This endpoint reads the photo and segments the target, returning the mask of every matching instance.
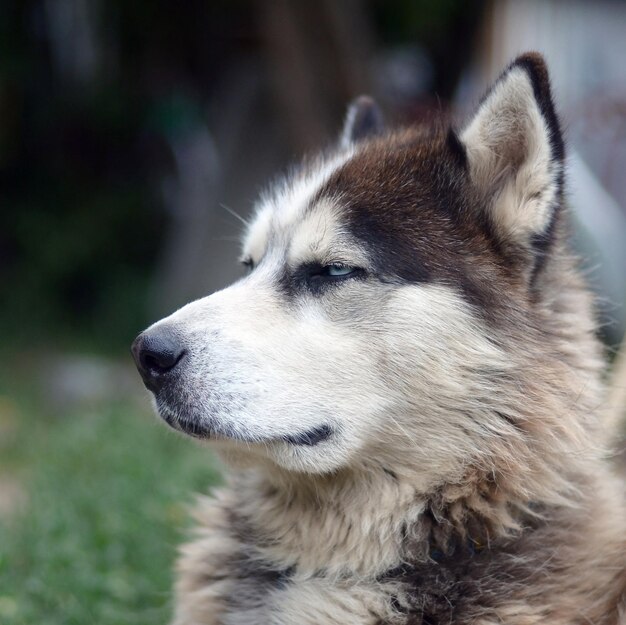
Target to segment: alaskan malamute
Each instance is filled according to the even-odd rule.
[[[199,507],[197,537],[183,548],[177,568],[175,625],[503,625],[613,625],[626,618],[626,517],[623,494],[602,455],[603,361],[595,330],[591,299],[568,249],[568,217],[564,199],[564,145],[543,58],[532,52],[516,59],[489,90],[472,119],[458,129],[444,123],[386,131],[378,107],[367,97],[352,104],[336,149],[304,165],[263,194],[245,237],[242,258],[250,273],[231,287],[188,305],[143,332],[132,346],[137,365],[163,419],[173,428],[210,443],[230,468],[226,486]]]

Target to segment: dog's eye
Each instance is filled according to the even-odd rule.
[[[240,262],[245,267],[248,272],[251,272],[254,268],[254,262],[252,258],[250,257],[245,257],[247,258],[243,258]]]
[[[285,274],[289,290],[296,288],[299,285],[304,287],[314,294],[318,294],[347,282],[362,279],[367,276],[367,272],[360,267],[356,267],[337,262],[328,265],[324,265],[316,263],[309,263],[302,265],[294,270],[293,274]]]
[[[337,263],[335,264],[329,265],[322,268],[320,272],[321,275],[326,275],[329,277],[346,277],[356,272],[357,268]]]
[[[300,285],[304,286],[315,295],[324,292],[325,290],[346,282],[363,278],[367,275],[365,269],[338,262],[325,265],[315,263],[305,264],[296,269],[290,277],[289,284],[292,289],[295,285]]]
[[[311,283],[335,282],[355,277],[360,276],[364,273],[363,269],[341,263],[335,263],[323,266],[313,267],[308,272],[308,281]]]

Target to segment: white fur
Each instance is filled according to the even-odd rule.
[[[396,466],[404,453],[407,466],[420,466],[418,481],[425,491],[451,472],[460,474],[467,458],[485,453],[467,435],[467,411],[474,411],[478,418],[470,425],[483,440],[503,434],[502,425],[494,425],[487,407],[476,400],[486,382],[479,371],[486,371],[492,376],[506,371],[509,365],[501,352],[487,338],[487,330],[475,320],[463,298],[450,287],[427,285],[385,286],[377,281],[352,281],[323,296],[301,293],[286,301],[277,284],[283,269],[318,260],[322,264],[337,262],[367,267],[367,254],[342,228],[336,213],[326,201],[321,203],[300,219],[273,219],[269,234],[264,210],[250,232],[266,233],[269,246],[257,252],[262,261],[251,275],[223,291],[187,305],[160,323],[171,325],[187,344],[186,372],[178,384],[179,410],[199,421],[244,438],[246,445],[226,439],[218,442],[229,459],[249,456],[274,462],[283,467],[311,472],[324,472],[374,456],[389,459]],[[297,447],[277,439],[329,424],[336,435],[314,447]],[[423,440],[416,442],[409,433],[418,420]],[[251,236],[247,245],[258,245],[259,239]],[[421,406],[412,405],[414,397],[421,397]],[[467,398],[459,404],[459,394]],[[251,256],[252,247],[243,250]]]
[[[602,599],[608,589],[617,597],[616,573],[623,544],[621,505],[612,491],[598,486],[611,481],[601,464],[595,413],[601,396],[600,361],[587,294],[560,246],[553,266],[548,267],[542,302],[534,305],[502,279],[509,308],[494,321],[467,301],[460,285],[395,282],[375,275],[372,252],[352,237],[342,217],[345,197],[316,198],[319,190],[358,149],[348,143],[336,157],[322,160],[264,196],[246,236],[243,253],[255,266],[251,274],[228,288],[186,306],[162,321],[183,343],[187,353],[177,366],[175,402],[165,392],[159,406],[162,414],[212,427],[213,444],[232,467],[226,487],[199,507],[197,539],[182,548],[177,586],[176,625],[276,625],[403,624],[418,618],[420,606],[448,601],[435,593],[451,580],[472,589],[449,613],[472,603],[477,610],[454,616],[457,623],[525,625],[578,623],[580,596],[595,605],[588,620],[608,625],[593,615],[606,614],[617,599]],[[552,160],[548,129],[538,108],[527,73],[516,66],[498,83],[463,134],[473,179],[500,231],[524,245],[549,225],[561,164]],[[322,291],[298,287],[285,278],[305,266],[340,263],[363,269],[363,276]],[[436,560],[432,549],[474,539],[474,530],[485,540],[475,577]],[[325,424],[332,428],[332,437],[309,447],[284,441]],[[495,558],[504,543],[507,550],[527,525],[531,536],[525,552],[503,552],[499,570]],[[431,591],[422,577],[404,581],[397,569],[407,563],[430,576]],[[596,561],[590,582],[584,563]],[[527,568],[511,573],[510,560]],[[533,544],[532,525],[538,526],[537,544]],[[411,606],[410,616],[395,606]],[[532,578],[543,566],[547,575]]]
[[[289,229],[292,224],[296,223],[308,206],[315,194],[338,168],[347,162],[354,154],[354,146],[348,146],[343,150],[327,160],[320,160],[315,167],[308,168],[294,177],[285,180],[275,188],[263,195],[256,212],[256,218],[252,223],[244,238],[244,256],[250,256],[257,264],[268,243],[268,239],[273,227],[276,233],[288,234]]]
[[[352,138],[354,125],[359,111],[359,105],[353,102],[348,108],[345,118],[340,140],[340,146],[344,149],[351,149],[354,143]]]
[[[472,121],[463,132],[461,137],[467,148],[472,176],[487,197],[495,193],[495,197],[490,208],[495,221],[503,231],[518,240],[525,241],[531,235],[543,232],[549,223],[552,213],[551,209],[557,189],[556,180],[562,166],[551,157],[548,127],[539,109],[528,73],[520,67],[511,69],[494,87]]]

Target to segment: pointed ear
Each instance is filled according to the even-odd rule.
[[[486,95],[474,117],[461,133],[461,139],[466,148],[470,175],[498,231],[507,238],[528,247],[549,236],[554,224],[562,194],[564,148],[562,136],[552,98],[547,69],[543,58],[538,53],[528,53],[516,59],[503,73]]]
[[[375,101],[370,96],[360,96],[351,103],[348,109],[340,140],[341,147],[346,148],[356,142],[381,134],[385,126],[382,113]]]

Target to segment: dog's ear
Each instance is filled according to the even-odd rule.
[[[359,96],[349,105],[340,139],[341,147],[346,148],[356,142],[381,134],[385,127],[383,116],[381,110],[373,99],[368,96]]]
[[[461,140],[466,150],[470,176],[500,235],[519,244],[532,247],[549,237],[556,219],[562,191],[564,148],[562,136],[552,98],[547,69],[543,58],[538,53],[528,53],[519,57],[507,68],[485,96],[473,118],[461,133]]]

